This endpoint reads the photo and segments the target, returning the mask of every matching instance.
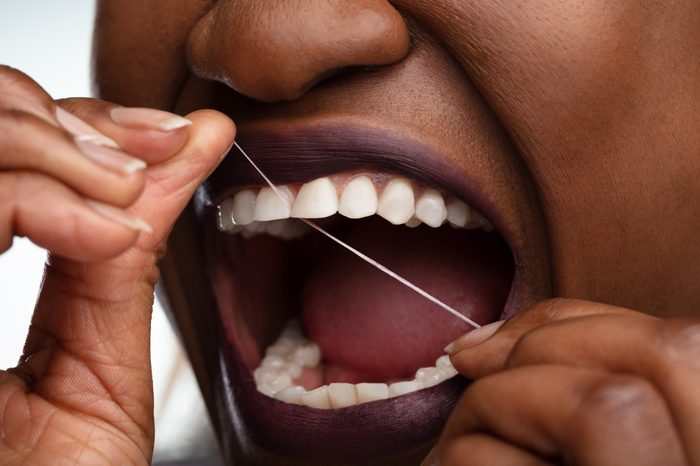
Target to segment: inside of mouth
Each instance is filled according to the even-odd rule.
[[[443,352],[445,345],[473,328],[407,287],[358,258],[321,235],[308,229],[297,219],[252,222],[245,227],[220,225],[214,256],[214,288],[229,340],[255,377],[259,390],[282,401],[322,408],[340,407],[406,393],[437,383],[455,374]],[[485,224],[456,226],[446,220],[439,226],[432,227],[420,222],[395,225],[377,215],[352,220],[337,213],[314,221],[333,234],[480,324],[496,321],[502,313],[513,279],[513,260],[509,248],[499,235]],[[341,392],[353,389],[352,403]],[[414,184],[417,199],[425,188]],[[300,192],[300,185],[289,189],[293,196]],[[329,400],[328,388],[339,392]],[[252,191],[260,195],[260,187]]]

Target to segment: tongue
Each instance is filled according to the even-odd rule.
[[[320,347],[326,363],[329,367],[379,380],[410,378],[418,367],[432,366],[446,344],[473,328],[343,249],[333,245],[309,273],[302,292],[302,318],[309,335]],[[374,220],[365,222],[353,222],[351,229],[341,235],[344,240],[480,324],[496,320],[500,314],[511,285],[513,270],[509,251],[497,236],[479,231],[454,230],[450,228],[431,229],[424,226],[413,229],[391,226],[387,222]]]

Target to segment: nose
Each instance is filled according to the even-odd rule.
[[[225,0],[216,2],[210,11],[197,23],[188,40],[188,58],[193,72],[198,76],[223,82],[238,92],[254,99],[267,102],[297,99],[318,82],[340,70],[353,67],[385,65],[397,62],[407,53],[410,41],[406,23],[398,11],[385,0]]]

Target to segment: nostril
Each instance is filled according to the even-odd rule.
[[[192,70],[198,76],[223,82],[244,95],[262,101],[292,100],[298,98],[319,82],[357,67],[386,65],[402,60],[409,48],[409,32],[402,17],[386,0],[355,0],[351,2],[330,2],[326,0],[306,0],[302,9],[294,2],[271,2],[261,5],[250,2],[219,2],[194,28],[188,42],[188,56]]]

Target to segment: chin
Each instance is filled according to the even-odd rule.
[[[505,318],[521,308],[532,287],[518,263],[518,245],[507,217],[480,189],[478,175],[466,173],[436,148],[397,132],[371,126],[325,119],[316,121],[240,125],[237,141],[291,201],[291,210],[273,194],[259,174],[234,149],[201,188],[173,231],[163,269],[160,297],[176,318],[187,344],[227,461],[248,464],[398,465],[419,464],[438,437],[468,381],[457,374],[442,351],[446,344],[472,328],[372,267],[301,222],[299,218],[311,219],[344,241],[408,279],[481,325]]]

